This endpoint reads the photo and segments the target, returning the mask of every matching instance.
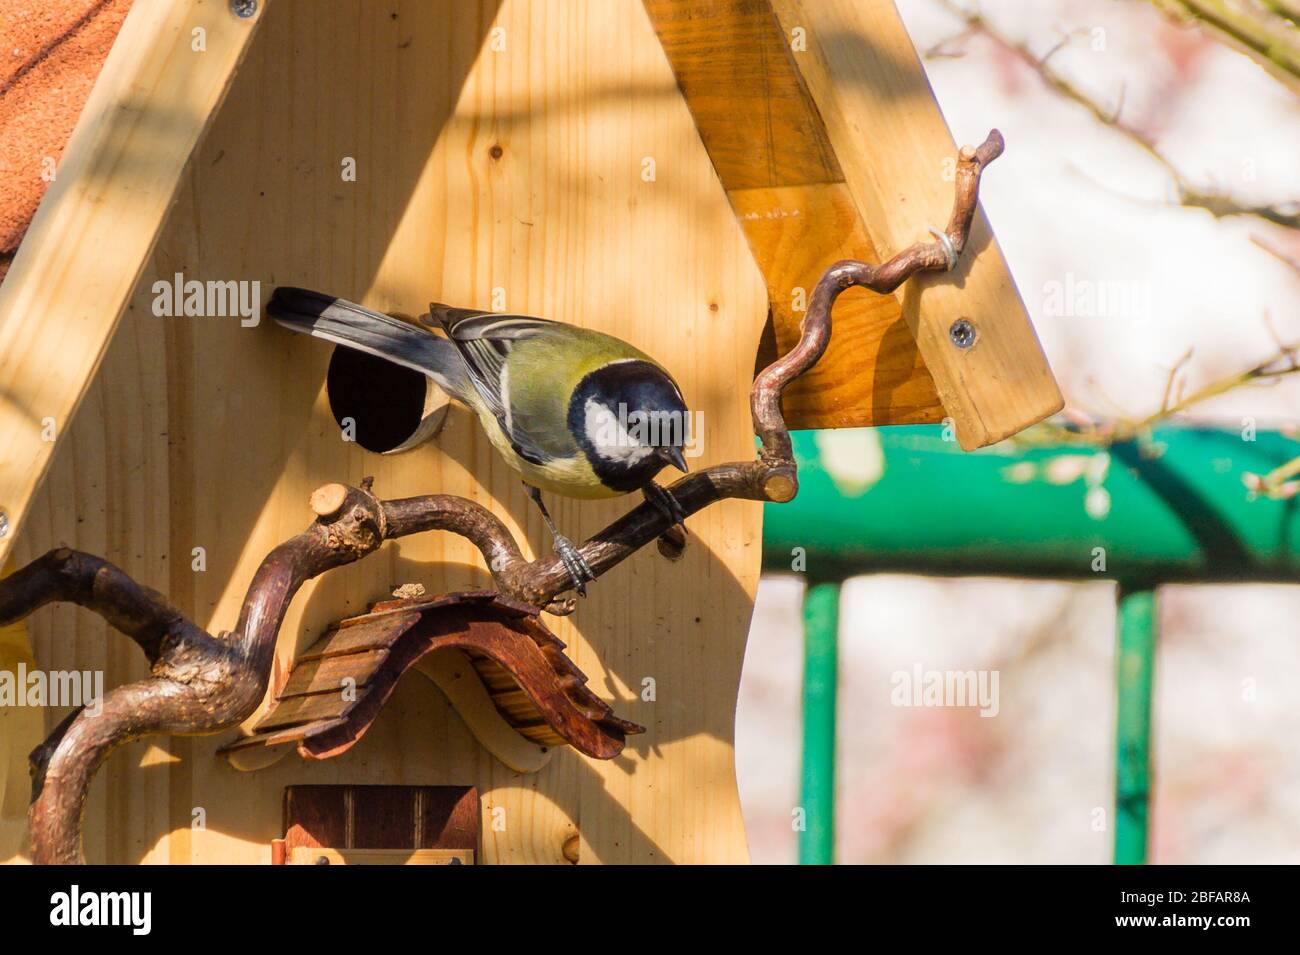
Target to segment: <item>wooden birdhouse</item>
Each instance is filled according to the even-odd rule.
[[[681,559],[593,544],[610,568],[569,616],[547,613],[501,588],[482,546],[380,504],[434,494],[461,497],[523,548],[519,563],[549,556],[549,540],[520,483],[465,412],[415,376],[278,328],[260,309],[278,284],[316,288],[412,319],[434,302],[543,316],[621,336],[672,369],[702,427],[692,469],[755,458],[750,392],[756,373],[799,344],[827,268],[842,259],[881,263],[915,243],[928,243],[928,270],[884,295],[844,282],[828,350],[783,395],[790,429],[951,421],[964,448],[991,444],[1060,409],[1060,396],[973,187],[1001,142],[959,155],[895,9],[887,0],[393,0],[386,2],[135,0],[0,294],[0,565],[15,571],[56,547],[98,556],[167,599],[194,627],[153,612],[133,646],[104,622],[141,610],[143,599],[101,565],[58,551],[41,573],[74,581],[60,603],[26,618],[32,667],[102,673],[106,690],[151,678],[149,655],[271,632],[262,685],[246,684],[248,714],[229,727],[155,728],[114,751],[90,790],[81,838],[90,861],[263,863],[268,861],[739,862],[747,857],[732,754],[735,706],[760,559],[762,500],[794,493],[791,474],[772,468],[752,493],[712,503],[700,477]],[[551,511],[571,538],[587,541],[641,502],[552,500]],[[72,744],[57,726],[70,708],[50,705],[19,731],[11,719],[3,753]],[[266,555],[295,539],[322,571],[301,583]],[[31,852],[22,817],[0,823],[0,858]],[[27,784],[0,760],[7,810]],[[193,678],[221,689],[235,676],[215,665]],[[640,518],[621,525],[653,540],[659,530]]]

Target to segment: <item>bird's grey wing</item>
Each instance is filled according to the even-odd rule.
[[[534,464],[543,465],[555,456],[512,421],[506,371],[506,363],[514,343],[529,336],[541,333],[557,324],[528,316],[508,315],[454,308],[434,303],[430,311],[432,319],[440,323],[463,360],[470,380],[484,404],[491,411],[518,456]]]
[[[444,329],[450,338],[462,342],[474,340],[513,341],[565,327],[562,323],[526,315],[498,313],[452,307],[435,303],[431,307],[431,318]]]
[[[282,326],[377,356],[417,371],[431,378],[451,396],[465,400],[473,388],[457,349],[449,342],[425,329],[333,296],[296,287],[278,287],[267,305],[267,312]]]

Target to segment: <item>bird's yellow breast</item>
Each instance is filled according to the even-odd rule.
[[[493,446],[507,463],[529,484],[542,490],[573,498],[584,499],[612,498],[628,492],[611,489],[601,482],[585,456],[579,451],[574,457],[554,458],[544,465],[537,465],[520,457],[514,450],[509,439],[500,426],[495,416],[487,408],[476,408],[481,425]]]

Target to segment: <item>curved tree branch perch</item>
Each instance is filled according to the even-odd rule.
[[[433,529],[465,536],[483,555],[502,593],[558,614],[572,611],[573,602],[560,596],[572,586],[569,575],[555,555],[529,562],[503,522],[482,506],[464,498],[440,494],[386,501],[376,497],[367,481],[359,488],[330,483],[315,491],[310,502],[317,519],[301,533],[270,551],[251,580],[235,631],[214,636],[194,624],[157,593],[140,585],[105,560],[62,547],[50,552],[0,582],[0,625],[21,619],[51,601],[70,601],[97,613],[139,645],[151,663],[152,676],[108,692],[98,716],[83,710],[68,717],[32,755],[33,795],[29,819],[34,860],[39,863],[81,863],[81,818],[86,793],[95,771],[116,747],[151,734],[204,735],[235,727],[254,713],[266,694],[277,639],[288,605],[304,582],[331,569],[362,559],[389,540]],[[796,466],[780,403],[784,388],[820,360],[831,338],[831,309],[840,293],[856,285],[887,294],[915,273],[949,268],[949,250],[962,251],[978,200],[978,183],[984,167],[1002,153],[1003,139],[995,129],[979,148],[963,147],[958,158],[954,209],[943,241],[917,243],[880,265],[845,260],[830,266],[813,291],[799,344],[757,376],[750,396],[754,430],[762,445],[757,460],[717,465],[679,480],[669,488],[685,516],[727,497],[786,503],[798,493]],[[579,550],[598,577],[673,527],[661,509],[644,502],[582,544]]]

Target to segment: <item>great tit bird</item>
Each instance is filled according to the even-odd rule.
[[[671,494],[653,482],[657,473],[670,464],[686,473],[687,409],[678,384],[660,364],[628,343],[607,334],[529,316],[484,312],[432,304],[425,328],[326,294],[290,287],[278,287],[266,309],[283,326],[392,361],[422,373],[475,412],[490,441],[510,466],[517,470],[553,536],[554,547],[580,595],[595,576],[576,548],[558,531],[541,498],[540,489],[579,499],[605,498],[640,490],[676,524],[684,517]]]

